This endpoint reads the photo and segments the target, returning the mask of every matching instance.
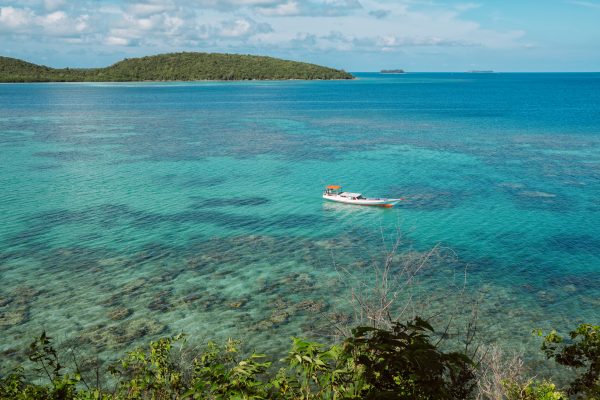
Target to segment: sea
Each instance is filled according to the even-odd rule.
[[[568,332],[582,322],[600,324],[600,73],[422,73],[394,74],[358,73],[353,81],[296,81],[1,84],[0,93],[0,367],[7,368],[26,361],[26,346],[44,330],[58,346],[114,360],[127,351],[157,338],[185,332],[189,343],[199,346],[209,340],[241,339],[246,349],[284,356],[293,336],[329,343],[340,339],[355,324],[373,324],[372,312],[385,303],[391,318],[403,320],[421,314],[447,339],[461,345],[499,345],[506,353],[517,352],[538,372],[547,365],[533,330]],[[369,208],[324,202],[320,194],[328,183],[369,196],[401,197],[402,201],[393,209]],[[476,330],[473,342],[466,336]]]

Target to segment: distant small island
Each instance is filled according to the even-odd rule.
[[[344,71],[312,64],[285,60],[263,56],[211,53],[181,52],[126,59],[104,68],[52,68],[27,62],[19,59],[0,56],[0,82],[7,83],[32,82],[121,82],[144,81],[184,81],[217,80],[319,80],[354,79],[354,76]]]
[[[388,69],[390,70],[383,69],[385,70],[381,70],[380,73],[385,74],[402,74],[406,72],[402,69]]]
[[[471,73],[494,73],[494,71],[492,70],[471,70],[467,72]]]

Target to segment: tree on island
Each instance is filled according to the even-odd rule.
[[[141,81],[185,81],[208,80],[278,80],[299,79],[304,80],[355,79],[352,75],[344,71],[312,64],[261,56],[212,53],[200,53],[182,52],[135,58],[127,58],[106,68],[76,69],[72,68],[56,69],[38,65],[7,57],[0,57],[0,82],[72,82]]]

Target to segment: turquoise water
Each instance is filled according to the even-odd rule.
[[[159,336],[185,331],[196,340],[233,336],[244,339],[251,347],[286,345],[290,335],[326,338],[334,322],[351,322],[350,292],[357,280],[373,282],[372,260],[382,260],[382,250],[400,236],[399,260],[441,245],[442,257],[422,272],[416,292],[427,298],[423,313],[464,320],[474,299],[479,299],[480,339],[523,351],[533,361],[539,342],[529,334],[533,328],[569,328],[582,321],[600,323],[600,74],[360,74],[355,82],[302,82],[83,84],[0,85],[0,335],[0,350],[7,360],[21,360],[20,349],[43,328],[67,345],[81,343],[106,358]],[[390,211],[322,203],[321,189],[330,182],[373,196],[405,197],[405,202]],[[466,270],[466,292],[460,294]]]

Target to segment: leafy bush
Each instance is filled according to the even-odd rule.
[[[576,379],[571,382],[568,391],[569,394],[578,394],[587,398],[600,399],[600,326],[596,326],[588,324],[582,324],[568,334],[570,339],[566,340],[554,331],[545,336],[542,348],[548,358],[551,358],[561,365],[581,370],[585,369]]]
[[[23,368],[18,368],[7,375],[6,377],[0,378],[0,399],[76,399],[77,391],[76,387],[82,378],[78,372],[72,375],[63,373],[63,366],[55,349],[51,344],[51,338],[44,332],[30,344],[28,352],[28,359],[36,364],[35,372],[42,374],[46,377],[50,383],[49,385],[38,385],[28,382]],[[81,396],[77,398],[87,398]]]
[[[557,390],[555,385],[548,381],[537,382],[529,379],[525,384],[518,384],[514,382],[504,382],[504,387],[507,400],[567,400],[567,397],[561,392]]]
[[[193,360],[193,372],[189,389],[185,392],[185,397],[197,399],[229,398],[252,399],[262,399],[267,397],[269,385],[258,377],[264,375],[270,366],[272,362],[260,362],[266,356],[254,353],[249,358],[237,360],[239,342],[229,339],[223,348],[213,342],[209,342],[204,353]]]
[[[424,320],[418,318],[406,324],[396,323],[391,331],[366,327],[361,327],[354,330],[354,336],[346,341],[346,346],[353,355],[356,363],[364,366],[364,378],[370,387],[367,393],[371,398],[424,399],[466,399],[472,392],[475,387],[473,362],[465,354],[457,352],[445,353],[432,343],[429,335],[434,329]]]
[[[162,338],[155,342],[150,342],[149,351],[140,348],[128,353],[120,362],[109,367],[109,371],[119,379],[117,393],[126,393],[128,398],[134,399],[155,398],[168,398],[181,394],[185,389],[181,372],[176,364],[171,360],[171,351],[173,342],[179,340],[183,337],[181,335],[171,338]]]

